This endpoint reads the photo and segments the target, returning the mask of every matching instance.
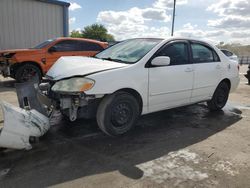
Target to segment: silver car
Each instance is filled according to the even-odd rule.
[[[238,56],[232,52],[228,50],[224,49],[221,49],[221,50],[229,59],[234,61],[239,62]]]

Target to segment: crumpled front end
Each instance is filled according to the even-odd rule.
[[[5,102],[2,102],[1,104],[4,116],[4,125],[2,129],[0,131],[0,147],[6,148],[17,149],[31,149],[32,147],[30,143],[30,138],[33,137],[39,137],[43,135],[48,131],[50,127],[49,118],[35,110],[27,110],[17,107]]]
[[[2,59],[0,57],[0,74],[4,76],[5,77],[10,76],[10,70],[9,63],[8,63]]]

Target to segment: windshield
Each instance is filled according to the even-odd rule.
[[[132,64],[138,61],[143,57],[152,49],[163,40],[161,39],[130,39],[125,41],[124,41],[117,44],[99,53],[94,57],[98,58],[113,61],[125,63]]]
[[[46,41],[41,43],[38,45],[32,48],[35,49],[41,49],[52,43],[52,42],[56,40],[54,39],[50,39]]]

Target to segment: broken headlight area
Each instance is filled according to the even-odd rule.
[[[74,77],[72,78],[61,80],[57,82],[53,85],[51,89],[53,92],[66,93],[81,93],[85,91],[89,90],[93,87],[95,83],[94,80],[88,78],[82,77]]]
[[[103,95],[98,96],[94,95],[87,95],[83,92],[89,90],[94,86],[95,83],[94,80],[88,78],[82,77],[74,77],[72,78],[66,79],[58,81],[51,86],[51,88],[48,93],[48,95],[52,100],[53,98],[53,102],[55,109],[59,109],[64,116],[68,117],[70,121],[74,121],[78,118],[87,118],[87,119],[95,117],[96,112],[100,99]]]
[[[7,59],[9,59],[13,57],[16,53],[12,53],[6,52],[1,55]]]

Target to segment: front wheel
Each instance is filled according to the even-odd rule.
[[[216,89],[213,96],[211,100],[207,102],[208,107],[210,110],[211,111],[216,111],[220,110],[226,105],[228,98],[230,89],[228,84],[225,82],[221,82]]]
[[[42,78],[42,74],[39,68],[36,66],[32,64],[25,64],[23,65],[16,70],[15,78],[17,81],[17,82],[21,83],[31,81],[33,80],[34,81],[40,82],[41,78]]]
[[[98,108],[97,113],[97,122],[100,129],[107,134],[111,136],[116,136],[121,135],[129,131],[134,125],[136,121],[139,116],[140,112],[139,104],[135,97],[130,94],[126,92],[117,92],[113,94],[105,97],[101,102]]]

